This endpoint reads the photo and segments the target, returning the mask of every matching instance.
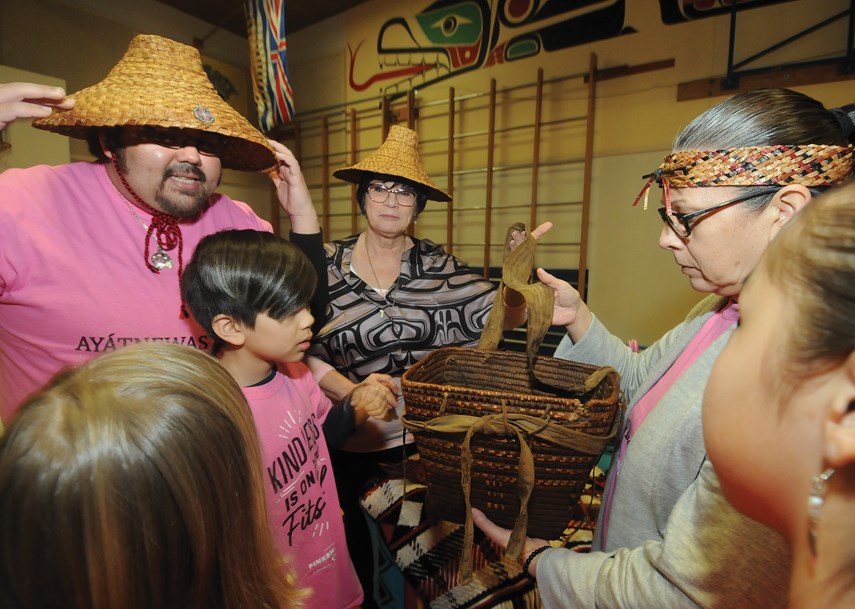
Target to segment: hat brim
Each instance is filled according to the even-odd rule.
[[[354,167],[342,168],[334,171],[332,175],[341,180],[357,184],[361,183],[365,175],[383,175],[393,177],[397,177],[422,186],[426,191],[428,200],[440,202],[450,202],[452,197],[438,188],[434,185],[425,183],[425,181],[408,176],[399,175],[395,173],[383,172],[361,169]]]
[[[227,138],[227,143],[219,157],[223,168],[245,171],[265,172],[276,168],[278,164],[272,149],[266,141],[262,142],[250,141],[243,137],[234,135],[225,129],[213,129],[193,126],[192,129],[216,133]],[[185,121],[151,122],[103,116],[87,116],[84,122],[74,117],[58,118],[55,123],[48,122],[52,117],[33,120],[33,127],[78,139],[87,139],[92,129],[116,127],[155,126],[170,128],[188,128]],[[92,123],[85,127],[81,122]]]
[[[33,127],[85,140],[93,128],[148,126],[200,130],[219,134],[228,138],[228,143],[220,158],[223,167],[248,171],[266,171],[276,167],[277,159],[265,136],[220,97],[204,71],[198,49],[158,36],[141,35],[134,38],[124,56],[101,82],[72,94],[77,104],[69,110],[54,110],[50,116],[34,120]]]
[[[414,130],[398,125],[392,125],[386,138],[379,148],[353,166],[339,169],[333,172],[333,176],[339,179],[357,184],[361,182],[366,174],[376,174],[400,178],[423,187],[427,193],[427,199],[442,202],[450,202],[452,197],[440,189],[434,184],[422,165],[418,149],[418,135]]]

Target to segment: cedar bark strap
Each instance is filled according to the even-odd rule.
[[[512,251],[507,252],[503,265],[502,276],[497,293],[479,342],[478,349],[496,349],[501,339],[505,312],[503,289],[506,286],[522,294],[525,300],[528,312],[527,331],[527,352],[530,370],[534,371],[534,360],[546,333],[551,324],[554,297],[552,289],[540,282],[530,283],[535,256],[536,240],[527,232],[524,240]],[[506,246],[510,243],[511,233],[516,230],[525,230],[525,225],[517,223],[509,227],[506,236]]]
[[[520,460],[518,466],[517,492],[520,504],[520,508],[506,550],[508,556],[516,561],[521,554],[524,545],[528,523],[528,504],[534,484],[534,462],[532,454],[523,434],[519,429],[509,425],[502,415],[487,415],[477,419],[467,432],[461,448],[461,482],[463,489],[466,512],[464,528],[464,542],[462,553],[460,571],[465,581],[470,580],[473,570],[474,525],[472,517],[471,492],[471,473],[472,457],[470,443],[473,433],[483,433],[501,435],[516,435],[520,448]]]
[[[551,325],[554,301],[554,292],[550,287],[540,282],[531,283],[531,272],[534,265],[537,240],[530,235],[523,223],[515,223],[509,227],[506,233],[506,254],[503,261],[502,276],[494,302],[478,344],[479,349],[496,350],[501,340],[505,313],[503,291],[506,286],[518,292],[524,297],[527,309],[526,350],[530,374],[546,385],[552,385],[536,375],[535,364],[537,353],[548,330]],[[590,391],[597,387],[604,378],[615,371],[612,367],[601,367],[584,381],[584,392]],[[526,237],[515,249],[509,249],[513,231],[526,231]]]
[[[401,421],[408,430],[450,434],[468,433],[480,421],[485,420],[493,422],[489,428],[476,430],[495,435],[514,435],[517,431],[550,443],[556,446],[589,455],[597,455],[613,438],[611,432],[604,436],[596,436],[566,427],[560,422],[547,418],[519,413],[488,414],[480,416],[457,414],[444,415],[425,421],[413,421],[404,414]],[[502,425],[500,431],[493,431],[498,424]],[[506,427],[515,431],[505,431]]]
[[[520,556],[525,542],[528,519],[528,504],[535,480],[534,459],[526,438],[536,438],[570,450],[589,455],[598,455],[617,435],[623,417],[615,416],[609,434],[605,436],[596,436],[571,429],[551,420],[548,413],[543,417],[506,412],[503,400],[503,412],[478,417],[467,415],[444,415],[422,422],[409,420],[405,414],[402,418],[403,425],[410,430],[452,434],[466,433],[461,448],[461,482],[466,510],[464,529],[464,542],[460,570],[462,577],[467,580],[473,572],[472,551],[474,543],[474,526],[471,513],[471,467],[472,463],[471,438],[476,433],[495,435],[516,436],[520,447],[520,457],[518,468],[517,491],[520,503],[520,510],[515,522],[507,548],[507,555],[515,561]],[[587,379],[602,377],[615,370],[605,367],[598,370]]]

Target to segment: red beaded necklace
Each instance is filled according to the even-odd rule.
[[[130,186],[122,172],[115,155],[111,158],[113,166],[123,186],[138,204],[152,215],[151,223],[147,227],[143,224],[146,229],[144,252],[144,260],[147,267],[151,272],[159,274],[163,268],[172,268],[171,260],[165,252],[177,248],[179,286],[183,275],[183,238],[177,217],[157,210],[142,200]],[[153,235],[158,247],[156,253],[150,256],[150,245]],[[181,309],[181,315],[187,317],[184,301],[182,296]],[[130,211],[136,215],[130,207]]]

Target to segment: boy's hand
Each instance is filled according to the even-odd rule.
[[[389,375],[373,373],[354,389],[351,395],[351,404],[355,411],[357,425],[365,421],[369,416],[379,420],[388,421],[392,419],[392,415],[397,405],[397,387],[393,379]]]

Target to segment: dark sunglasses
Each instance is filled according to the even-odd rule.
[[[172,149],[180,149],[186,147],[195,147],[201,155],[220,157],[228,144],[228,138],[219,134],[196,130],[187,129],[152,127],[126,128],[121,136],[124,146],[148,143]]]

